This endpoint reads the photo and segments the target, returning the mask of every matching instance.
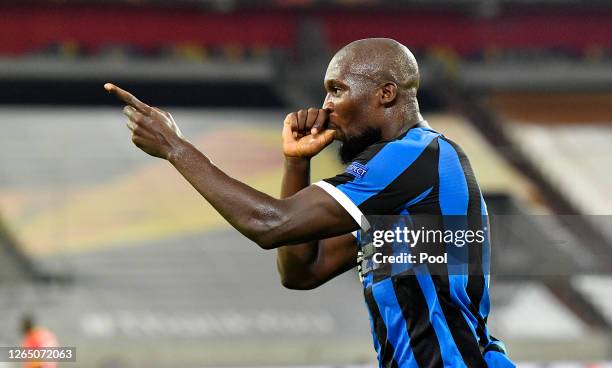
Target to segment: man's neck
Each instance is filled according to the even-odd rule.
[[[423,117],[418,111],[414,111],[414,112],[405,117],[398,119],[389,124],[384,124],[382,131],[382,138],[385,140],[393,139],[401,135],[418,124],[424,121]],[[398,124],[397,122],[401,122]]]

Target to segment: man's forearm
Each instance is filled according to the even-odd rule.
[[[311,264],[316,261],[318,250],[318,241],[312,241],[307,243],[289,246],[285,246],[277,248],[277,266],[282,282],[286,285],[291,282],[291,278],[297,276],[299,279],[308,274],[308,269]],[[310,184],[310,159],[294,158],[285,158],[281,190],[281,198],[286,198],[293,195]]]
[[[279,205],[279,200],[258,191],[241,182],[230,177],[218,168],[201,152],[188,142],[183,141],[169,155],[168,160],[203,197],[234,227],[243,234],[263,247],[262,242],[262,236],[269,232],[273,228],[280,226],[285,220]]]
[[[285,157],[284,166],[281,188],[281,198],[286,198],[293,195],[310,184],[310,159],[306,158],[301,158]]]

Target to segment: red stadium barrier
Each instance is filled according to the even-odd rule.
[[[261,45],[291,49],[295,44],[297,24],[303,16],[310,15],[321,20],[331,45],[335,48],[355,39],[375,36],[392,37],[414,48],[449,47],[462,54],[466,54],[491,47],[510,48],[561,48],[571,51],[580,51],[592,45],[612,47],[611,11],[560,12],[552,13],[526,13],[489,18],[472,17],[458,13],[441,12],[389,11],[344,11],[340,10],[318,11],[279,10],[273,11],[240,11],[228,13],[207,12],[195,9],[163,7],[151,8],[124,6],[27,6],[1,5],[0,10],[0,54],[20,54],[43,48],[55,42],[73,40],[88,51],[93,51],[110,44],[125,43],[135,45],[145,51],[180,42],[195,42],[209,47],[231,43],[247,47]]]

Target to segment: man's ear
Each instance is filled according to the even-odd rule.
[[[396,84],[392,82],[388,82],[381,86],[380,92],[381,90],[380,97],[380,101],[381,105],[385,105],[385,106],[393,104],[397,97],[398,89]]]

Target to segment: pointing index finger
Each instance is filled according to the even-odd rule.
[[[122,101],[128,105],[133,107],[139,111],[146,114],[150,112],[150,107],[146,104],[142,102],[130,93],[110,83],[105,83],[104,87],[108,92],[113,94]]]

